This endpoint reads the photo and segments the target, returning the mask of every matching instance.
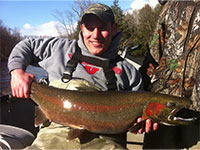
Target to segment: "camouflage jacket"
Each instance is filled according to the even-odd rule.
[[[149,56],[154,59],[155,63],[151,63],[149,60],[148,63],[143,65],[148,65],[146,72],[148,76],[151,80],[151,91],[163,93],[177,96],[181,96],[190,98],[193,102],[192,109],[200,111],[200,1],[190,0],[192,1],[168,1],[164,6],[160,15],[156,28],[153,39],[149,44]]]

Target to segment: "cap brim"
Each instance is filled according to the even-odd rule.
[[[111,16],[109,14],[96,11],[95,12],[85,13],[81,18],[81,23],[83,19],[83,18],[87,16],[88,15],[96,15],[102,22],[106,24],[110,22],[113,22],[113,20]]]

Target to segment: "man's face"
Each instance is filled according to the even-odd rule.
[[[87,15],[83,20],[82,25],[81,23],[81,28],[83,36],[84,42],[90,53],[95,55],[99,55],[106,51],[109,47],[111,43],[112,39],[112,38],[117,32],[117,25],[115,24],[111,24],[111,22],[105,24],[95,15]]]

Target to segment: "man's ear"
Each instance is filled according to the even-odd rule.
[[[80,28],[83,33],[83,26],[84,26],[81,22],[80,27]]]
[[[118,26],[115,22],[112,26],[112,36],[115,36],[117,34],[118,30]]]

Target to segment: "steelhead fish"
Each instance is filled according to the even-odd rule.
[[[194,118],[186,118],[186,119],[174,116],[176,113],[183,108],[187,108],[191,105],[191,101],[189,99],[172,96],[168,95],[152,93],[153,92],[143,92],[121,91],[76,91],[60,89],[53,87],[48,86],[33,82],[31,86],[31,96],[32,100],[38,104],[45,115],[49,120],[58,123],[62,125],[67,126],[78,129],[85,129],[89,131],[94,133],[109,134],[114,134],[128,131],[132,127],[133,123],[137,118],[142,116],[143,120],[149,118],[161,124],[168,125],[186,125],[190,124],[194,122]]]

